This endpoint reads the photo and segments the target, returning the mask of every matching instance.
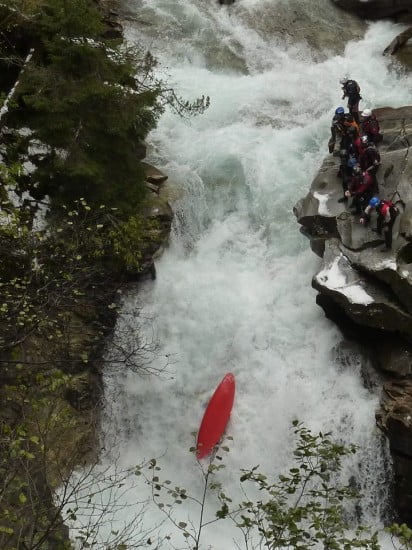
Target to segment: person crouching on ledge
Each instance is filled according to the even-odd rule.
[[[368,206],[365,209],[360,219],[360,223],[366,226],[370,219],[370,213],[374,208],[377,213],[377,228],[376,230],[379,235],[383,235],[385,242],[385,246],[383,250],[387,250],[391,248],[392,244],[392,232],[395,221],[399,214],[399,210],[391,200],[382,200],[375,196],[370,199]]]

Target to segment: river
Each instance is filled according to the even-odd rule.
[[[147,46],[160,62],[158,76],[167,80],[181,96],[191,100],[202,95],[210,96],[210,108],[202,115],[188,120],[167,109],[149,139],[148,160],[169,175],[169,184],[178,190],[170,246],[156,262],[157,279],[126,295],[118,328],[118,338],[127,324],[158,346],[150,368],[161,370],[158,376],[143,377],[120,369],[108,369],[105,378],[107,410],[103,426],[113,455],[119,455],[123,467],[157,456],[162,476],[198,497],[202,491],[202,474],[190,450],[206,404],[217,384],[228,371],[235,375],[237,387],[235,403],[227,433],[234,438],[224,459],[226,467],[219,475],[227,493],[238,495],[240,469],[260,465],[261,470],[275,476],[292,466],[293,435],[290,424],[297,418],[312,430],[332,431],[337,440],[358,445],[359,451],[344,468],[343,479],[355,478],[362,489],[361,520],[381,526],[387,501],[388,451],[374,420],[380,396],[364,387],[361,375],[361,356],[340,346],[343,337],[316,304],[310,280],[321,262],[312,252],[293,215],[293,206],[306,192],[327,151],[330,122],[335,108],[342,104],[339,79],[348,74],[361,84],[362,107],[401,106],[410,103],[411,77],[381,52],[402,27],[389,22],[370,23],[361,31],[353,22],[355,39],[345,42],[351,29],[342,31],[342,14],[325,0],[298,3],[269,0],[238,0],[232,7],[199,0],[127,1],[126,40]],[[235,549],[236,529],[222,522],[204,529],[201,548]],[[178,521],[198,520],[199,508],[182,503]],[[181,534],[170,523],[162,526],[177,547],[183,546]],[[158,521],[162,515],[153,509],[145,515],[144,525]],[[285,21],[294,24],[292,33],[285,33]],[[134,499],[143,500],[145,487],[139,489]],[[337,44],[337,51],[328,50],[331,39]],[[213,497],[206,512],[213,515]],[[325,45],[316,44],[317,32]]]

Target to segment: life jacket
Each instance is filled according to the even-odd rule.
[[[362,144],[360,136],[358,136],[353,142],[356,151],[356,155],[359,159],[359,157],[363,150]]]
[[[354,119],[353,115],[350,113],[345,113],[344,116],[344,126],[348,128],[348,127],[353,126],[359,133],[359,125]]]
[[[352,80],[348,80],[346,84],[345,85],[345,92],[347,96],[354,96],[359,94],[357,81]]]
[[[333,119],[332,120],[332,127],[335,127],[339,132],[343,132],[344,128],[345,121],[345,117],[342,115],[334,115]]]
[[[356,129],[356,133],[359,133],[359,125],[353,120],[351,121],[346,121],[345,120],[344,125],[346,132],[349,127],[353,127]]]
[[[375,115],[371,115],[373,116],[367,118],[366,120],[362,122],[362,132],[371,136],[372,137],[380,133],[380,128],[378,120],[377,120]]]
[[[388,200],[381,200],[381,201],[377,208],[378,214],[383,217],[382,218],[386,219],[388,215],[392,218],[398,214],[398,210],[397,208],[392,201]]]
[[[362,195],[366,192],[370,192],[372,189],[374,182],[374,180],[372,176],[369,172],[365,172],[362,174],[362,178],[359,185],[358,186],[355,191],[354,194],[358,195]]]
[[[362,174],[352,174],[349,184],[348,188],[352,195],[353,194],[358,194],[358,190],[361,185],[363,179]]]
[[[331,138],[329,142],[330,145],[335,143],[336,139],[342,139],[345,133],[344,120],[343,116],[341,115],[335,115],[332,120],[331,127]]]

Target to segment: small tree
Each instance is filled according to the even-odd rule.
[[[16,378],[16,386],[6,385],[0,391],[3,407],[9,408],[9,416],[0,416],[0,546],[2,550],[67,550],[92,548],[96,550],[123,550],[148,546],[147,539],[157,540],[156,528],[145,528],[143,521],[147,502],[133,500],[131,505],[125,502],[126,495],[135,489],[136,481],[132,469],[120,469],[115,462],[104,469],[98,461],[97,441],[93,441],[93,431],[84,429],[84,418],[79,417],[65,399],[65,393],[79,382],[55,368],[45,376],[38,374],[30,378],[22,368],[22,375]],[[68,526],[74,524],[76,528],[73,532],[75,547],[70,540]],[[127,521],[118,518],[127,512]],[[31,388],[35,383],[35,392]]]
[[[339,484],[338,475],[345,457],[356,452],[355,446],[346,447],[332,440],[329,433],[314,434],[296,420],[293,424],[297,442],[294,452],[296,467],[291,468],[287,475],[280,475],[277,480],[271,481],[255,467],[249,470],[244,470],[240,480],[246,498],[236,506],[223,489],[215,474],[224,466],[218,449],[209,463],[201,468],[204,481],[204,489],[201,499],[188,495],[182,487],[174,487],[170,481],[162,481],[159,477],[160,468],[154,460],[150,465],[152,476],[147,478],[153,489],[153,500],[175,526],[182,531],[188,549],[197,550],[201,547],[201,539],[207,541],[206,526],[217,521],[230,519],[242,531],[244,544],[247,550],[259,548],[305,550],[321,547],[327,550],[349,550],[353,548],[380,549],[377,534],[362,526],[348,528],[345,507],[347,503],[359,499],[359,495],[351,487]],[[174,513],[174,506],[187,499],[196,504],[199,510],[197,519],[192,518],[187,522],[178,521]],[[221,504],[214,520],[204,520],[207,493],[215,491]],[[396,536],[400,531],[394,528],[393,532]],[[253,498],[247,495],[253,491]],[[227,446],[220,450],[228,450]]]
[[[151,487],[153,501],[169,522],[182,532],[186,547],[195,550],[200,549],[200,542],[206,527],[224,518],[218,512],[213,519],[207,519],[205,514],[209,493],[218,491],[221,498],[227,499],[223,492],[222,487],[216,477],[217,473],[225,467],[220,456],[216,451],[207,463],[198,462],[203,481],[203,490],[200,498],[189,494],[185,488],[173,485],[171,480],[161,480],[159,476],[161,469],[156,459],[152,459],[147,466],[152,475],[144,475],[146,481]],[[175,507],[180,505],[185,501],[190,502],[192,514],[197,514],[197,518],[190,517],[187,521],[182,521],[176,518]],[[136,476],[144,472],[145,468],[140,467],[136,469]],[[195,453],[195,448],[191,448],[191,452]],[[229,449],[222,446],[220,450]],[[167,535],[166,540],[171,539]]]
[[[261,497],[257,501],[246,499],[235,508],[229,507],[226,497],[220,495],[222,506],[218,513],[218,517],[230,517],[242,531],[248,547],[279,549],[289,548],[305,550],[321,544],[323,548],[332,550],[356,548],[379,549],[377,534],[370,534],[369,530],[361,526],[356,527],[353,535],[348,528],[344,505],[349,501],[360,497],[350,486],[340,486],[337,474],[341,471],[342,458],[357,451],[354,446],[346,447],[332,440],[330,433],[313,434],[296,420],[293,424],[297,442],[294,452],[296,467],[290,469],[288,475],[280,475],[277,481],[271,481],[255,467],[243,473],[240,480],[243,484],[248,483],[258,490]]]

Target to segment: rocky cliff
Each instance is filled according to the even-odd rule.
[[[351,11],[362,17],[369,19],[377,19],[387,17],[392,17],[409,18],[412,14],[412,6],[410,0],[331,0],[340,8]]]
[[[338,176],[340,158],[328,154],[312,183],[309,193],[295,205],[294,212],[305,234],[309,237],[312,249],[323,259],[319,272],[313,276],[312,286],[318,291],[317,302],[324,310],[327,316],[335,321],[350,337],[359,339],[370,348],[376,367],[384,376],[382,407],[377,413],[378,424],[388,436],[394,463],[396,501],[400,519],[412,525],[412,492],[412,148],[412,106],[397,109],[383,108],[375,110],[385,137],[379,147],[382,162],[377,175],[380,197],[391,199],[401,211],[394,226],[392,250],[386,251],[382,249],[383,240],[374,230],[377,221],[373,217],[368,228],[360,224],[358,215],[351,214],[346,204],[337,201],[342,195],[342,184]]]

